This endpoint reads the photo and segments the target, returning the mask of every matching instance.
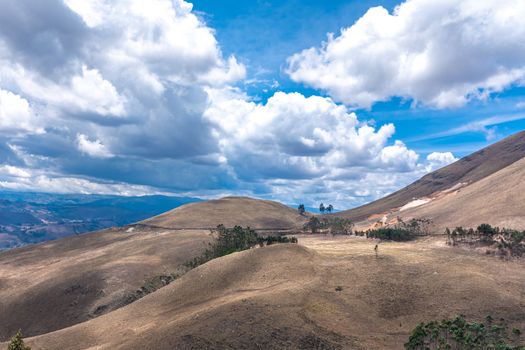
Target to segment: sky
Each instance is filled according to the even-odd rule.
[[[184,195],[209,198],[240,194],[315,207],[318,202],[332,203],[338,209],[350,208],[380,198],[455,160],[525,128],[525,3],[521,0],[474,0],[340,1],[283,0],[279,1],[142,0],[50,0],[43,2],[24,0],[0,0],[0,190],[136,195],[151,194]]]

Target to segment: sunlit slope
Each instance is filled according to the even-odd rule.
[[[468,227],[476,227],[482,223],[488,223],[495,226],[525,230],[525,159],[521,159],[507,167],[470,185],[418,207],[404,211],[398,214],[402,217],[410,218],[412,217],[432,219],[436,231],[441,232],[447,227],[452,228],[459,226]]]
[[[37,335],[70,326],[111,311],[126,304],[126,300],[150,278],[164,274],[168,275],[202,252],[211,238],[209,229],[221,224],[228,226],[241,225],[259,229],[286,230],[302,227],[306,218],[298,214],[296,210],[276,202],[236,197],[229,197],[224,199],[186,205],[137,225],[87,234],[0,253],[0,340],[4,340],[21,328],[27,336]]]
[[[435,193],[446,190],[456,185],[460,185],[470,184],[482,179],[500,170],[525,157],[525,130],[470,155],[448,166],[426,175],[419,180],[408,186],[388,196],[360,207],[339,213],[336,215],[346,217],[356,222],[367,219],[372,215],[386,213],[392,210],[403,206],[414,199],[430,196]]]
[[[525,327],[525,275],[523,262],[508,262],[444,246],[441,241],[421,241],[409,243],[381,243],[377,258],[374,253],[374,241],[358,238],[311,237],[299,237],[300,245],[279,245],[249,250],[217,259],[193,270],[177,281],[130,305],[90,321],[27,340],[36,349],[242,349],[402,349],[411,329],[420,322],[463,314],[472,319],[482,320],[489,314],[496,319],[504,317],[512,327]]]
[[[163,214],[141,222],[143,224],[157,227],[183,229],[192,228],[200,228],[198,229],[214,228],[221,223],[227,227],[232,227],[236,225],[244,226],[248,226],[255,229],[287,229],[302,228],[307,218],[298,214],[297,210],[286,206],[280,203],[272,201],[254,199],[245,197],[227,197],[221,199],[195,203],[185,205]]]
[[[114,229],[72,237],[0,253],[0,340],[4,340],[13,335],[20,328],[28,336],[45,333],[85,321],[116,308],[125,303],[128,296],[144,284],[146,279],[161,274],[168,274],[185,262],[202,252],[210,238],[208,231],[185,231],[122,229]]]

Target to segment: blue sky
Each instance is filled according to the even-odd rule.
[[[0,0],[0,159],[0,189],[7,190],[134,195],[155,193],[211,197],[235,194],[274,199],[291,204],[300,202],[313,206],[322,201],[346,209],[389,194],[433,170],[525,128],[525,46],[516,44],[525,41],[525,5],[521,0],[455,1],[277,1],[153,0],[147,3],[139,0],[51,0],[44,5],[27,0]]]
[[[230,0],[222,1],[205,0],[193,2],[195,11],[215,30],[223,52],[227,55],[234,54],[250,67],[249,78],[267,81],[267,85],[261,84],[247,87],[252,94],[263,99],[271,96],[272,89],[266,93],[262,90],[270,87],[273,81],[279,81],[279,91],[300,91],[305,95],[318,94],[316,90],[294,83],[283,70],[286,65],[286,59],[293,54],[305,48],[318,45],[327,38],[327,33],[337,33],[343,28],[353,23],[372,6],[384,6],[392,10],[398,2],[392,1],[343,1],[337,0],[328,2],[316,1],[246,1],[242,2]]]
[[[199,0],[194,2],[194,8],[215,31],[225,54],[234,54],[250,67],[249,78],[265,81],[246,88],[251,94],[265,100],[277,90],[284,91],[298,91],[305,95],[327,95],[317,90],[291,80],[284,71],[287,58],[300,50],[318,45],[327,38],[327,33],[339,33],[341,29],[350,26],[361,17],[372,7],[381,6],[391,11],[402,2],[398,1],[258,1],[237,2],[229,1]],[[404,101],[398,98],[376,104],[370,109],[358,110],[361,116],[379,123],[395,122],[397,135],[411,148],[424,155],[436,151],[453,151],[455,155],[461,157],[525,128],[525,106],[518,106],[525,101],[525,87],[513,86],[504,91],[493,95],[489,101],[473,102],[461,108],[438,110],[431,108],[411,108],[411,101]],[[494,120],[495,124],[487,124],[485,128],[492,131],[488,136],[485,130],[466,131],[452,135],[444,135],[461,125],[466,125],[495,117],[502,117]],[[279,87],[270,87],[275,80],[279,83]]]

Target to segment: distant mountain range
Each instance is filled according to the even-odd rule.
[[[151,217],[188,203],[199,201],[199,199],[187,197],[153,196],[129,197],[101,195],[29,193],[23,192],[0,192],[0,250],[56,239],[76,234],[129,224]]]

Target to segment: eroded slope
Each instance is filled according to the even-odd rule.
[[[480,223],[488,223],[495,226],[525,230],[525,159],[521,159],[509,166],[479,181],[425,204],[396,214],[408,219],[413,217],[420,218],[430,218],[434,224],[434,231],[442,233],[446,227],[453,228],[459,226],[476,228]]]
[[[372,215],[388,213],[392,210],[403,206],[415,199],[426,197],[440,191],[446,190],[459,184],[471,184],[488,176],[504,168],[525,157],[525,130],[463,158],[456,162],[423,177],[419,180],[408,186],[388,196],[360,207],[336,214],[348,218],[356,222],[365,220]]]

